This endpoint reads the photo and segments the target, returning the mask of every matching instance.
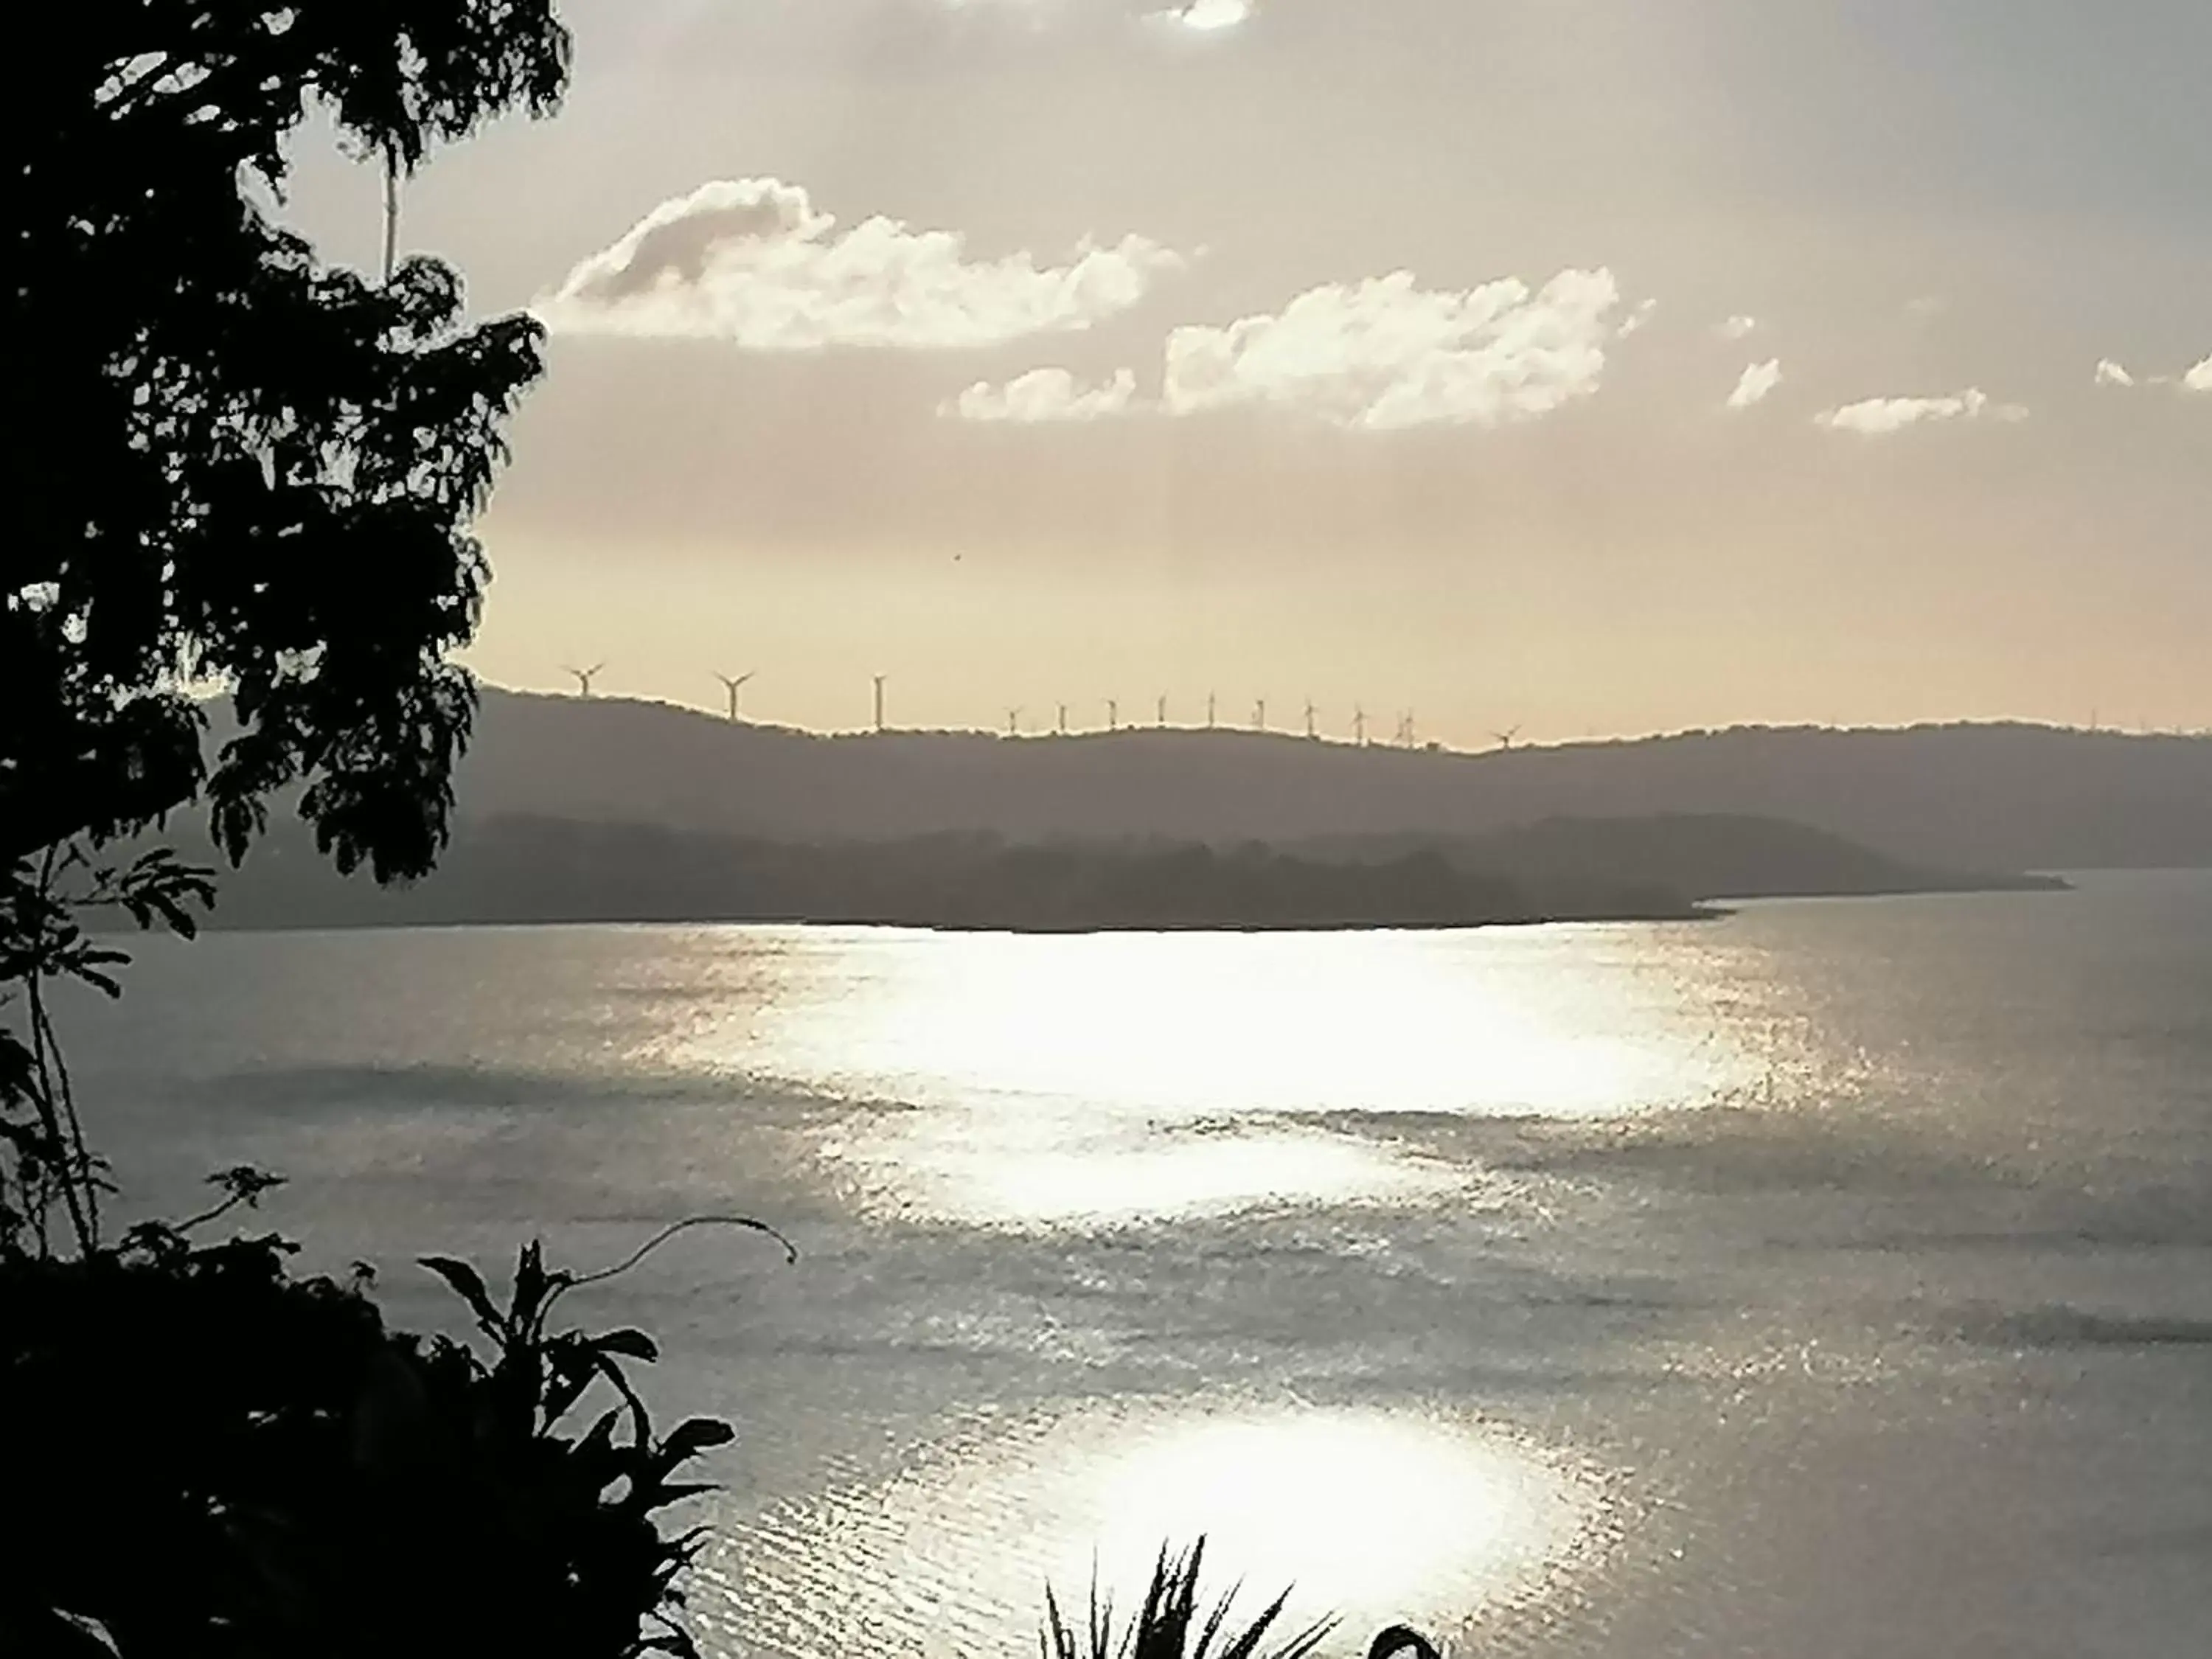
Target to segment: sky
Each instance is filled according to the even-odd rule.
[[[1347,730],[1356,708],[1382,732],[1411,710],[1423,738],[1471,746],[1739,724],[2017,718],[2160,728],[2212,726],[2212,8],[2174,0],[570,0],[575,81],[556,119],[508,122],[437,158],[405,190],[401,245],[459,264],[480,312],[532,308],[550,328],[550,373],[515,422],[514,464],[481,526],[495,578],[473,665],[494,683],[562,690],[564,666],[605,662],[598,691],[720,707],[716,672],[748,673],[747,715],[823,728],[865,726],[878,673],[896,725],[1080,724],[1200,717],[1211,694],[1224,720]],[[369,264],[380,234],[379,179],[308,137],[286,211],[336,259]]]

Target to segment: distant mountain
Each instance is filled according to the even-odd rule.
[[[1012,842],[970,832],[890,841],[795,844],[614,823],[503,817],[462,820],[439,869],[416,885],[390,891],[334,872],[298,824],[282,825],[222,886],[215,926],[268,927],[574,921],[811,921],[1037,931],[1112,929],[1458,927],[1549,920],[1680,918],[1701,914],[1694,901],[1711,894],[1854,893],[2037,884],[2037,879],[1978,877],[1913,867],[1802,827],[1752,819],[1554,820],[1481,839],[1369,837],[1285,848],[1153,840]]]
[[[830,737],[731,722],[667,704],[526,695],[489,689],[459,788],[465,811],[637,823],[782,841],[893,839],[974,830],[1017,838],[1148,836],[1228,842],[1367,836],[1476,836],[1554,817],[1597,818],[1683,814],[1789,819],[1912,864],[1967,871],[2212,865],[2212,738],[2088,732],[2021,725],[1955,725],[1886,731],[1747,727],[1638,740],[1522,748],[1478,755],[1345,744],[1254,732],[1134,729],[1060,738],[938,732]]]

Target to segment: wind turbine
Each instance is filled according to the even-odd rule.
[[[1007,710],[1007,735],[1011,737],[1018,736],[1018,721],[1023,710],[1020,706],[1014,706]]]
[[[1266,731],[1267,700],[1262,696],[1255,703],[1254,720],[1254,726],[1256,731]]]
[[[1118,732],[1118,701],[1110,697],[1104,700],[1109,717],[1109,732]]]
[[[1364,747],[1366,744],[1366,729],[1367,717],[1362,706],[1355,705],[1353,726],[1356,745]]]
[[[885,728],[884,703],[884,690],[888,676],[879,673],[872,676],[873,700],[873,726],[876,732],[880,734]]]
[[[717,673],[714,676],[725,686],[728,698],[728,718],[732,723],[740,720],[740,696],[742,689],[756,674],[757,671],[749,671],[735,677]]]
[[[579,684],[580,697],[588,698],[592,696],[592,682],[606,665],[602,661],[588,668],[565,667],[563,671],[576,679]]]
[[[1067,714],[1068,705],[1064,702],[1057,703],[1057,722],[1056,728],[1058,735],[1064,736],[1067,734]]]
[[[1210,691],[1207,697],[1206,729],[1214,729],[1216,723],[1217,696]]]
[[[1498,747],[1501,750],[1510,750],[1514,748],[1522,728],[1518,724],[1502,731],[1493,732],[1492,735],[1497,739]]]
[[[1164,694],[1157,698],[1156,713],[1156,726],[1164,729],[1167,724],[1168,697]]]
[[[1309,696],[1304,704],[1305,735],[1309,740],[1317,739],[1316,720],[1317,708]]]

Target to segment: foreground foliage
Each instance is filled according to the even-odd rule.
[[[570,40],[548,0],[85,0],[42,14],[37,62],[11,106],[9,433],[0,505],[0,1419],[11,1431],[0,1486],[0,1653],[201,1659],[513,1653],[595,1659],[692,1650],[672,1618],[690,1535],[663,1536],[663,1511],[696,1489],[675,1476],[730,1431],[702,1419],[659,1433],[624,1368],[655,1357],[645,1335],[555,1328],[553,1309],[578,1279],[524,1249],[504,1307],[465,1263],[430,1261],[475,1312],[478,1345],[390,1332],[358,1283],[293,1276],[281,1240],[198,1243],[193,1230],[256,1198],[272,1178],[234,1170],[211,1212],[111,1239],[101,1213],[109,1167],[88,1139],[53,1015],[58,985],[119,995],[116,922],[191,933],[214,878],[159,848],[120,854],[118,843],[204,799],[222,853],[241,859],[275,797],[298,809],[323,855],[386,880],[422,873],[443,845],[475,690],[451,656],[474,635],[489,572],[470,527],[505,456],[505,423],[540,369],[541,330],[527,317],[468,320],[459,273],[434,258],[398,258],[398,183],[433,150],[507,111],[550,112],[566,86]],[[274,220],[294,134],[317,112],[386,179],[386,257],[374,275],[332,267]],[[222,691],[228,725],[210,757],[204,694]]]
[[[1280,1625],[1291,1591],[1285,1590],[1249,1618],[1232,1620],[1236,1589],[1206,1602],[1200,1592],[1206,1541],[1201,1539],[1184,1552],[1161,1551],[1135,1613],[1117,1626],[1112,1604],[1093,1584],[1085,1625],[1071,1626],[1054,1592],[1048,1588],[1046,1617],[1040,1632],[1041,1659],[1307,1659],[1337,1628],[1337,1620],[1328,1618],[1286,1632]],[[1377,1634],[1370,1644],[1367,1659],[1387,1659],[1408,1651],[1417,1659],[1441,1659],[1436,1648],[1423,1636],[1405,1625],[1391,1625]]]
[[[489,571],[470,527],[505,456],[505,422],[541,368],[539,325],[526,316],[468,321],[459,274],[435,258],[388,254],[378,276],[328,266],[268,211],[284,187],[289,142],[312,112],[327,115],[343,143],[384,165],[390,191],[432,151],[507,110],[551,111],[566,85],[570,43],[550,0],[85,0],[42,13],[36,73],[17,78],[8,189],[14,256],[6,295],[8,443],[0,459],[0,1249],[97,1247],[99,1166],[83,1143],[41,982],[71,976],[112,994],[118,955],[76,933],[81,909],[113,905],[175,925],[212,891],[205,874],[158,859],[103,869],[103,848],[204,798],[218,842],[234,862],[264,826],[268,799],[286,794],[336,863],[392,879],[426,871],[446,837],[453,762],[470,730],[474,687],[450,656],[474,635]],[[226,690],[234,724],[210,764],[203,692]]]
[[[286,1243],[267,1237],[197,1247],[177,1228],[150,1227],[89,1258],[0,1262],[0,1418],[15,1427],[0,1521],[0,1653],[161,1655],[166,1659],[270,1659],[295,1655],[610,1659],[695,1651],[675,1618],[696,1532],[663,1535],[661,1512],[705,1488],[678,1478],[698,1455],[732,1438],[726,1425],[701,1418],[659,1431],[625,1369],[656,1358],[653,1342],[635,1329],[588,1334],[550,1322],[562,1293],[584,1279],[547,1268],[536,1243],[523,1249],[504,1307],[467,1263],[428,1260],[471,1306],[483,1340],[475,1346],[389,1331],[357,1281],[291,1276]],[[233,1171],[234,1196],[255,1185]]]

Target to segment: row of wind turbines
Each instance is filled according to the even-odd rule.
[[[715,672],[713,676],[726,692],[728,720],[741,722],[744,688],[757,677],[757,670],[735,674]],[[885,696],[889,675],[872,675],[872,730],[880,733],[892,730],[887,720]],[[1410,749],[1419,746],[1415,713],[1409,709],[1398,714],[1391,742],[1395,746]],[[575,680],[580,697],[592,697],[596,679],[607,665],[603,660],[586,668],[568,666],[562,671]],[[1363,705],[1355,704],[1351,721],[1352,741],[1358,746],[1368,746],[1370,717]],[[1303,706],[1303,735],[1309,740],[1320,741],[1320,708],[1309,697]],[[1024,735],[1024,705],[1012,705],[1006,709],[1006,736],[1014,738]],[[1118,698],[1102,699],[1106,721],[1103,730],[1109,732],[1124,730]],[[1268,732],[1268,701],[1261,696],[1253,705],[1249,730]],[[1054,735],[1072,736],[1071,702],[1055,703]],[[1202,730],[1221,729],[1218,694],[1208,693]],[[1517,725],[1492,733],[1497,748],[1508,750],[1516,746],[1522,728]],[[1166,729],[1170,724],[1170,698],[1163,694],[1155,700],[1153,728]]]

